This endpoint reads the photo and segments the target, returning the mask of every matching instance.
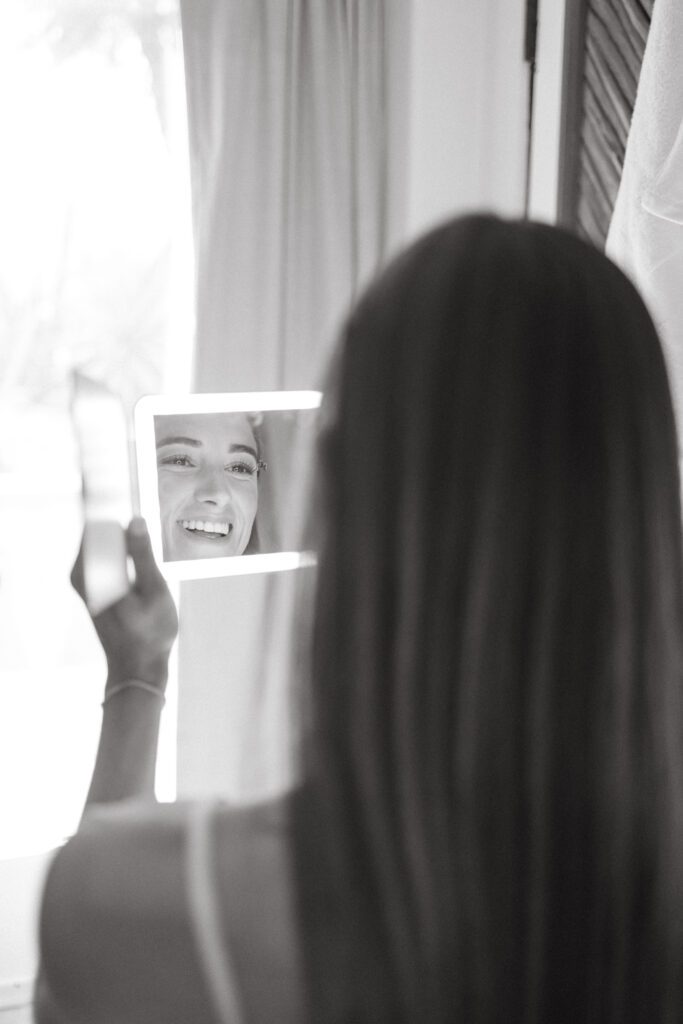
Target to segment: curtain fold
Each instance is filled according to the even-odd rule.
[[[181,3],[188,101],[197,274],[196,391],[311,386],[337,323],[360,284],[382,263],[400,232],[404,189],[402,149],[405,112],[399,99],[406,66],[404,39],[408,5],[406,0],[185,0]]]
[[[327,351],[355,294],[401,239],[404,209],[407,123],[408,23],[410,0],[181,0],[187,90],[196,262],[196,333],[194,391],[223,391],[318,387]],[[239,800],[268,795],[287,784],[291,776],[291,713],[287,676],[292,574],[238,577],[182,585],[179,659],[178,793],[181,797],[217,793]]]

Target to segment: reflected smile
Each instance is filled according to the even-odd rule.
[[[218,540],[223,539],[229,535],[233,528],[233,524],[227,521],[212,521],[196,519],[183,519],[176,522],[186,531],[196,537],[205,537],[212,540]]]

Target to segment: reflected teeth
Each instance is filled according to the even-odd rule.
[[[230,532],[231,528],[231,524],[227,522],[216,522],[197,520],[184,520],[180,521],[180,525],[187,530],[227,536]]]

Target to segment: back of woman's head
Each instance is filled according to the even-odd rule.
[[[516,1022],[678,1020],[682,836],[681,585],[680,518],[675,430],[663,359],[654,327],[633,286],[606,258],[576,237],[547,226],[471,216],[434,231],[401,256],[367,292],[348,324],[327,407],[319,461],[322,531],[315,610],[307,786],[298,821],[299,877],[316,1020]],[[317,928],[312,903],[326,894],[328,919]],[[311,841],[319,852],[318,875],[311,879]]]

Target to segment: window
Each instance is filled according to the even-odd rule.
[[[69,374],[75,366],[116,390],[129,412],[139,395],[178,387],[189,391],[192,326],[192,251],[182,52],[178,0],[5,0],[0,7],[0,129],[3,155],[0,181],[0,553],[0,803],[5,810],[0,856],[31,852],[53,845],[74,829],[82,807],[98,734],[105,666],[89,620],[67,581],[80,536],[79,476],[69,414]],[[173,697],[170,693],[161,744],[159,796],[174,795]]]

